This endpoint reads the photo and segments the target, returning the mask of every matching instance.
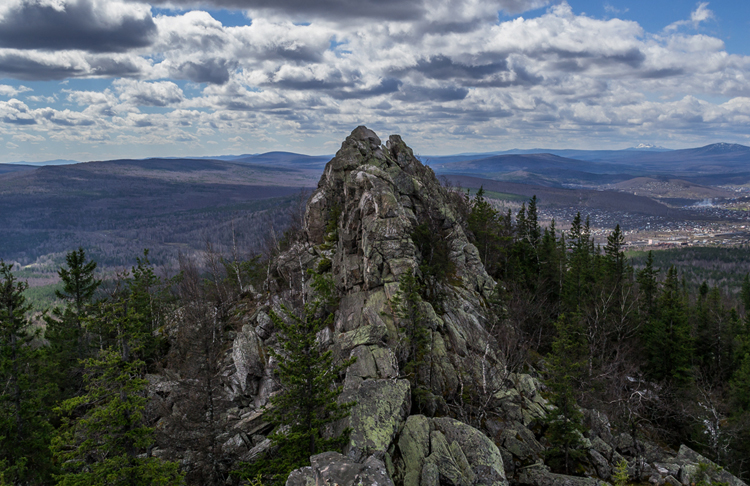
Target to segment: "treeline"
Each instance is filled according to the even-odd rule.
[[[290,211],[291,227],[282,234],[269,236],[267,256],[241,256],[231,244],[224,255],[209,243],[198,260],[181,254],[176,277],[158,278],[146,250],[130,269],[102,282],[97,276],[97,264],[82,248],[68,253],[58,272],[61,281],[56,296],[61,304],[46,311],[41,328],[30,320],[31,307],[24,294],[28,286],[13,274],[12,266],[0,260],[0,485],[128,485],[237,484],[260,473],[272,484],[283,483],[289,471],[306,463],[310,454],[342,446],[346,435],[331,440],[323,435],[330,423],[345,416],[352,404],[336,405],[335,398],[341,391],[333,384],[349,361],[333,366],[331,353],[317,344],[316,334],[331,321],[337,304],[327,270],[310,276],[317,300],[306,305],[300,315],[286,308],[280,317],[271,312],[281,350],[272,354],[281,364],[277,372],[283,391],[270,398],[272,409],[266,418],[277,432],[270,436],[274,454],[252,466],[226,463],[222,450],[226,413],[231,404],[227,397],[226,356],[238,332],[237,309],[258,298],[270,264],[277,255],[299,238],[302,212]],[[165,405],[157,399],[159,375],[167,371],[180,377],[169,411],[158,409]],[[168,455],[175,451],[190,452],[190,464],[181,464]]]
[[[0,484],[59,484],[63,485],[102,484],[180,484],[181,476],[177,464],[160,460],[144,452],[153,442],[153,431],[142,418],[147,403],[145,373],[154,367],[163,353],[166,340],[158,331],[164,324],[165,283],[155,276],[146,251],[128,273],[121,274],[106,296],[100,293],[102,282],[95,277],[96,263],[88,259],[84,251],[80,249],[67,254],[66,263],[59,272],[63,287],[56,295],[64,304],[45,314],[46,329],[35,327],[28,319],[30,307],[23,294],[27,284],[17,281],[9,264],[0,261],[0,373],[3,385],[0,395]]]
[[[557,412],[549,417],[547,436],[552,445],[550,462],[560,470],[572,471],[581,450],[580,436],[582,416],[575,405],[607,412],[618,430],[674,444],[687,443],[747,478],[750,453],[750,313],[741,314],[743,309],[750,309],[750,279],[745,274],[739,301],[728,301],[719,288],[704,283],[693,292],[673,266],[657,266],[651,252],[637,272],[625,256],[623,235],[618,225],[608,237],[604,248],[594,243],[588,221],[576,215],[568,232],[557,232],[554,221],[545,229],[538,224],[536,196],[514,214],[496,212],[480,190],[466,205],[467,227],[489,274],[497,280],[502,325],[495,335],[508,363],[533,366],[546,377]]]

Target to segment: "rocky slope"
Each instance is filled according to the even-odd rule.
[[[465,233],[455,206],[455,195],[443,188],[430,169],[422,165],[398,136],[391,136],[384,145],[373,131],[358,126],[327,166],[305,212],[304,236],[279,257],[269,273],[268,293],[254,295],[246,308],[236,308],[238,333],[230,333],[221,376],[222,412],[217,420],[218,461],[226,472],[239,461],[251,461],[270,446],[263,408],[278,387],[274,377],[274,361],[266,350],[276,345],[269,312],[313,296],[306,270],[330,268],[340,302],[333,325],[318,336],[341,359],[358,358],[346,371],[342,400],[357,402],[349,418],[338,428],[351,427],[352,433],[343,454],[326,453],[311,457],[311,466],[291,473],[288,486],[335,484],[343,486],[358,484],[420,486],[600,484],[610,479],[615,465],[625,458],[633,480],[664,484],[689,484],[696,480],[700,463],[710,463],[684,446],[677,453],[612,430],[605,415],[587,410],[588,464],[580,477],[554,475],[544,464],[543,420],[549,408],[541,383],[531,375],[510,372],[495,352],[496,344],[486,321],[488,302],[496,285],[484,270],[477,251]],[[420,303],[428,325],[428,355],[416,373],[426,391],[413,403],[411,385],[398,365],[400,322],[391,303],[398,290],[399,278],[410,269],[418,271],[422,255],[411,237],[417,225],[425,224],[447,244],[453,271],[449,282],[440,283],[440,304]],[[206,467],[207,456],[191,451],[169,420],[179,413],[184,380],[167,374],[152,377],[153,400],[166,438],[153,453],[182,460],[187,469]],[[481,397],[480,414],[465,414],[465,397]],[[717,468],[704,468],[717,478],[735,485],[745,484]]]

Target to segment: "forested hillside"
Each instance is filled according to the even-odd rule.
[[[648,254],[637,266],[625,256],[622,231],[615,227],[603,248],[594,245],[589,222],[578,215],[565,233],[539,224],[537,197],[529,198],[517,213],[498,213],[480,191],[473,197],[440,185],[431,170],[421,164],[397,135],[384,144],[371,130],[359,126],[328,165],[301,218],[290,217],[291,225],[264,253],[247,258],[231,252],[231,242],[178,258],[179,272],[170,279],[156,275],[148,252],[134,255],[128,271],[103,283],[94,254],[72,247],[59,268],[59,304],[46,313],[41,327],[31,322],[25,284],[7,262],[0,269],[0,484],[165,484],[286,484],[300,486],[318,481],[407,486],[509,485],[744,484],[750,474],[750,281],[742,269],[741,291],[734,296],[709,283],[693,288],[665,255]]]

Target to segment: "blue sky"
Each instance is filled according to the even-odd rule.
[[[313,154],[333,153],[351,129],[363,123],[384,136],[398,132],[421,155],[542,147],[565,148],[627,148],[644,142],[677,149],[719,142],[750,143],[750,2],[723,1],[465,0],[195,0],[5,0],[0,7],[0,147],[0,162],[35,161],[54,159],[97,160],[130,157],[209,155],[287,150]]]

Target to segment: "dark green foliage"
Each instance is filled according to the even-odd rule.
[[[108,300],[99,302],[96,309],[88,318],[86,326],[97,330],[107,344],[97,355],[84,361],[84,393],[64,401],[57,410],[63,416],[63,423],[53,444],[54,453],[63,470],[58,479],[60,485],[142,485],[153,484],[174,485],[183,483],[177,464],[164,462],[156,458],[142,456],[153,443],[153,430],[145,425],[142,414],[146,404],[145,358],[151,357],[155,351],[152,331],[157,314],[156,305],[151,292],[158,281],[147,262],[147,252],[133,269],[131,277],[126,279],[122,288]]]
[[[669,268],[658,303],[658,308],[655,318],[651,320],[645,328],[644,342],[648,363],[647,373],[652,378],[658,380],[668,380],[680,385],[686,384],[691,378],[691,371],[690,367],[693,349],[693,342],[684,297],[680,288],[676,271],[674,267]]]
[[[82,369],[77,362],[90,356],[89,344],[92,336],[84,327],[84,323],[90,313],[96,292],[101,284],[101,280],[95,278],[96,262],[89,260],[83,248],[67,253],[66,258],[66,266],[61,267],[58,272],[63,288],[55,292],[56,297],[65,303],[64,307],[56,307],[45,317],[46,327],[45,336],[50,343],[50,352],[55,363],[56,380],[60,388],[62,398],[70,398],[80,391],[82,384]]]
[[[48,480],[52,470],[51,456],[48,447],[52,429],[49,423],[49,398],[52,394],[52,387],[46,379],[46,361],[45,350],[31,342],[38,336],[30,327],[27,317],[30,306],[23,295],[27,285],[16,280],[9,265],[0,260],[0,477],[12,484],[41,484]]]
[[[423,365],[429,342],[429,334],[425,315],[422,309],[423,302],[420,296],[422,289],[412,269],[408,269],[399,279],[399,290],[392,300],[391,305],[399,320],[401,326],[399,330],[400,340],[398,355],[400,368],[410,380],[413,389],[419,388],[418,373],[419,367]]]
[[[348,441],[348,430],[333,438],[327,432],[331,424],[348,416],[352,403],[339,404],[337,400],[341,392],[341,386],[334,385],[341,372],[354,361],[349,360],[335,365],[332,351],[324,350],[316,338],[318,333],[332,322],[333,314],[322,311],[320,300],[305,304],[300,316],[284,306],[282,316],[272,311],[270,315],[274,324],[282,353],[270,352],[278,362],[277,375],[282,386],[282,391],[271,398],[271,405],[264,418],[276,427],[270,438],[277,451],[256,463],[243,469],[240,475],[250,480],[260,473],[269,478],[271,484],[282,484],[292,470],[309,464],[309,456],[331,450],[340,451]],[[330,301],[330,296],[322,295],[326,301]]]
[[[546,357],[549,376],[547,384],[551,392],[550,401],[556,408],[547,415],[547,430],[546,435],[552,446],[546,453],[547,462],[555,469],[570,474],[574,469],[575,464],[587,455],[583,445],[583,415],[578,407],[575,396],[576,386],[581,377],[585,365],[586,347],[582,327],[576,314],[569,315],[562,314],[556,323],[557,335],[552,344],[552,352]]]
[[[731,393],[735,408],[739,412],[750,412],[750,354],[746,354],[741,359],[739,368],[735,371],[730,382],[731,386]]]
[[[505,269],[507,258],[507,249],[511,241],[510,216],[506,218],[493,208],[491,204],[484,198],[484,191],[481,187],[471,202],[471,208],[467,221],[468,228],[474,238],[474,242],[487,272],[492,276],[499,277]]]
[[[145,366],[143,361],[130,359],[126,350],[128,337],[124,334],[121,349],[113,348],[103,351],[99,357],[86,360],[86,394],[64,401],[59,410],[65,417],[60,433],[53,443],[53,449],[63,471],[58,480],[60,486],[137,485],[182,485],[182,478],[176,463],[165,462],[155,457],[141,457],[153,443],[153,430],[144,424],[142,415],[147,401],[145,394],[146,381],[143,377]],[[128,325],[122,321],[123,329]]]
[[[235,289],[239,293],[245,292],[251,285],[257,287],[262,284],[265,277],[265,266],[260,255],[255,255],[245,260],[237,258],[230,260],[222,258],[221,262],[224,268],[226,275],[225,281],[230,287]]]
[[[593,263],[594,257],[594,243],[591,237],[589,220],[582,222],[581,216],[578,212],[573,221],[567,240],[569,253],[567,274],[565,278],[563,292],[563,304],[565,309],[575,312],[579,307],[588,305],[588,301],[592,295],[592,288],[596,274]]]
[[[642,323],[647,323],[656,317],[658,290],[658,285],[657,278],[659,270],[654,268],[654,263],[653,252],[649,250],[644,269],[637,272],[637,280],[639,287],[641,306],[640,306]]]
[[[447,281],[454,275],[455,266],[449,256],[450,251],[444,232],[435,220],[418,225],[411,234],[411,238],[417,249],[419,261],[419,268],[424,285],[423,292],[427,299],[436,303],[440,301],[438,285]]]

